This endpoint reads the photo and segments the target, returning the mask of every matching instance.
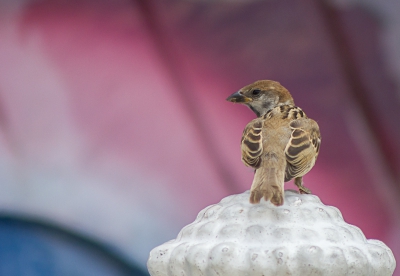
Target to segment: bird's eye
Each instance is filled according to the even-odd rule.
[[[261,90],[259,89],[255,89],[252,91],[252,95],[254,96],[258,96],[261,92]]]

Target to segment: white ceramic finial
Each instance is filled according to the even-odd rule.
[[[303,195],[287,190],[284,205],[277,207],[263,200],[258,204],[249,204],[249,192],[224,198],[220,203],[210,206],[201,211],[194,222],[183,228],[176,239],[168,242],[152,250],[147,264],[151,276],[184,275],[249,276],[262,275],[266,276],[289,275],[295,276],[312,275],[336,276],[351,275],[371,275],[388,276],[393,274],[396,263],[391,250],[383,243],[377,240],[367,240],[360,229],[345,222],[338,208],[322,204],[316,195]]]

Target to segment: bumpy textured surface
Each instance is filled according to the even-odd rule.
[[[318,197],[313,195],[302,195],[292,191],[285,191],[285,202],[283,206],[277,207],[263,200],[258,204],[253,205],[249,203],[249,191],[242,194],[226,197],[219,203],[208,207],[201,211],[194,222],[183,228],[176,239],[168,242],[152,250],[148,262],[148,268],[151,276],[176,275],[227,275],[231,276],[280,275],[377,275],[381,276],[392,275],[396,264],[393,254],[387,246],[378,240],[367,240],[360,229],[345,222],[338,208],[322,204]]]

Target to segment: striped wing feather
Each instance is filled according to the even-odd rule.
[[[246,127],[243,133],[241,143],[242,160],[246,166],[252,167],[257,169],[261,165],[262,145],[262,129],[263,121],[260,117],[251,121]]]
[[[287,163],[285,174],[285,182],[297,177],[305,175],[314,165],[319,153],[321,138],[318,124],[314,120],[307,118],[303,118],[292,121],[289,126],[292,130],[291,137],[285,149],[285,152]]]

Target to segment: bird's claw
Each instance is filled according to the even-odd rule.
[[[303,186],[300,186],[299,188],[298,186],[300,194],[311,194],[311,190],[310,190],[307,188]]]

